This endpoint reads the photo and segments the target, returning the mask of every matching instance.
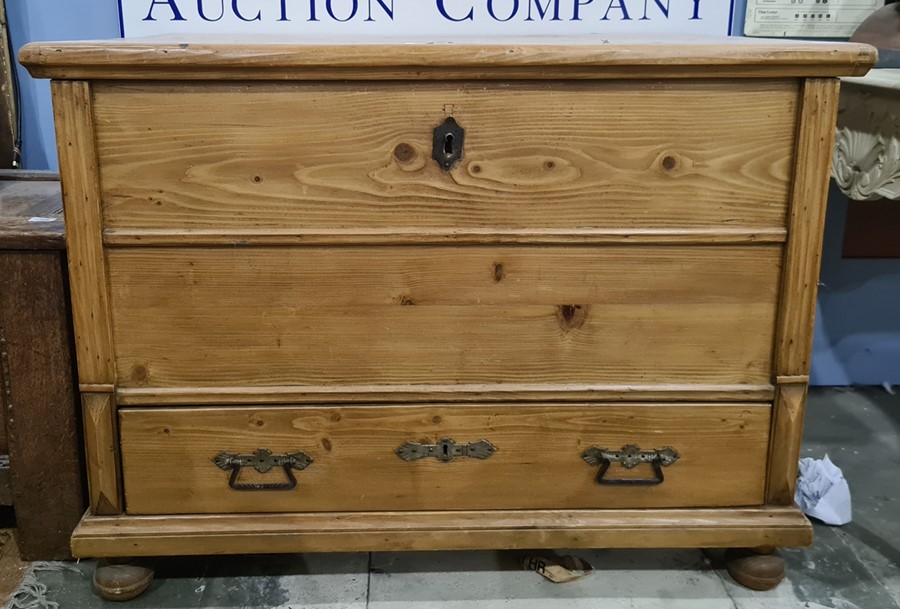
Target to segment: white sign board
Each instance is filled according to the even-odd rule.
[[[251,34],[296,36],[300,40],[326,40],[330,38],[364,38],[445,37],[478,35],[494,37],[531,35],[614,34],[649,35],[657,34],[712,35],[724,36],[730,34],[734,0],[119,0],[122,36],[133,37],[167,34]]]
[[[748,36],[775,37],[814,37],[849,38],[861,22],[884,4],[884,0],[748,0],[744,32]]]

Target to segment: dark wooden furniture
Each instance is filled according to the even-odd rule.
[[[77,416],[69,313],[64,234],[59,183],[56,175],[46,172],[0,171],[0,344],[0,388],[0,454],[7,455],[9,466],[0,472],[0,504],[11,504],[15,507],[20,555],[27,560],[70,559],[69,538],[84,509],[84,497],[80,458],[80,423]]]

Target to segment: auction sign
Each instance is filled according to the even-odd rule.
[[[341,38],[386,38],[400,42],[405,38],[433,37],[440,42],[448,37],[548,35],[626,34],[635,36],[665,34],[724,36],[730,34],[734,0],[119,0],[120,17],[123,37],[135,37],[168,34],[248,34],[292,36],[302,41]]]

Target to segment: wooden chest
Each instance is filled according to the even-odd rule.
[[[411,549],[804,545],[811,528],[792,502],[808,373],[820,242],[840,74],[864,74],[875,58],[869,46],[737,40],[645,45],[578,40],[524,44],[336,45],[136,41],[31,45],[21,55],[33,75],[53,78],[92,507],[72,539],[76,556]]]

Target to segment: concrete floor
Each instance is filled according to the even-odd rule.
[[[810,397],[803,454],[820,458],[827,452],[844,473],[853,493],[853,522],[839,529],[815,524],[816,539],[812,548],[782,551],[788,563],[788,581],[769,593],[751,592],[733,584],[719,563],[718,552],[626,550],[573,551],[593,564],[597,571],[577,582],[556,585],[518,567],[518,554],[510,552],[392,553],[270,556],[262,557],[175,558],[157,561],[157,579],[145,595],[127,605],[131,609],[205,607],[255,609],[557,609],[900,609],[900,396],[890,396],[881,388],[861,390],[814,390]],[[47,598],[63,609],[123,606],[100,601],[91,591],[92,562],[84,561],[65,571],[35,570],[36,579],[47,586]]]

